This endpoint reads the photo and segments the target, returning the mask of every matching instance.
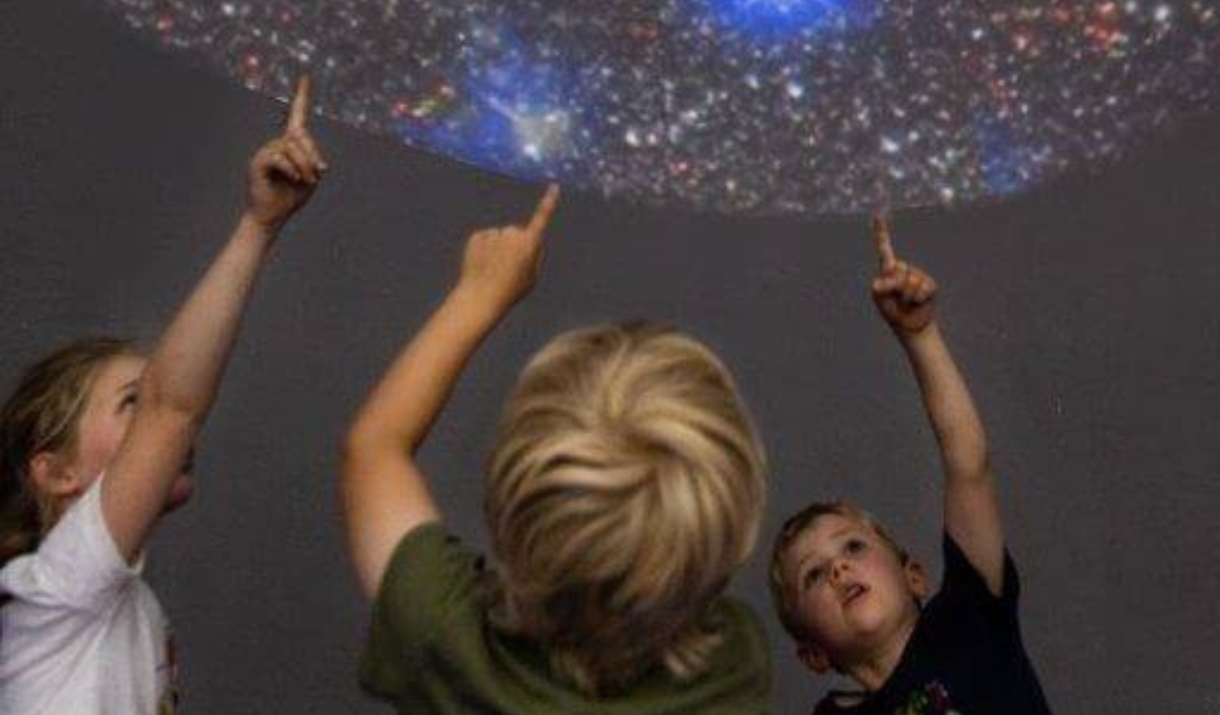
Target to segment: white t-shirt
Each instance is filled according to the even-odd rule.
[[[174,712],[174,654],[167,621],[156,598],[136,568],[129,566],[120,554],[105,523],[101,505],[101,477],[67,511],[34,552],[12,559],[0,572],[0,598],[7,594],[12,599],[0,607],[0,714],[13,715],[163,715]]]

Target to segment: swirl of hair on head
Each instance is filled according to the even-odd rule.
[[[18,555],[34,550],[59,517],[64,505],[39,492],[27,472],[30,461],[42,451],[58,452],[74,450],[78,423],[87,401],[89,391],[99,367],[114,357],[137,353],[132,344],[126,341],[108,338],[93,338],[73,342],[40,359],[25,370],[12,393],[0,410],[0,567]]]
[[[680,681],[701,675],[720,642],[715,623],[708,623],[708,607],[751,552],[757,536],[765,492],[763,451],[729,372],[706,346],[687,336],[655,324],[637,323],[579,329],[556,337],[529,361],[509,398],[490,460],[485,513],[499,570],[492,580],[492,620],[500,629],[534,638],[549,650],[553,671],[587,694],[605,694],[627,685],[644,670],[659,664]]]

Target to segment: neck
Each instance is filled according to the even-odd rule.
[[[900,661],[907,644],[912,636],[918,619],[914,618],[907,618],[891,638],[887,638],[883,644],[861,658],[840,667],[841,672],[848,676],[866,691],[870,693],[880,689],[893,673]]]

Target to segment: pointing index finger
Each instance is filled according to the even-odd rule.
[[[311,106],[312,84],[310,75],[303,75],[298,80],[295,93],[292,99],[287,124],[287,130],[304,130]]]
[[[882,269],[890,269],[898,262],[893,248],[889,225],[888,217],[882,214],[877,214],[872,217],[872,228],[876,242],[877,249],[881,259]]]
[[[550,184],[541,198],[527,227],[527,231],[532,234],[541,235],[546,228],[557,206],[559,195],[559,187],[555,184]]]

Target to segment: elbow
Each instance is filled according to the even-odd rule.
[[[340,440],[339,446],[340,472],[345,481],[348,474],[354,471],[355,467],[369,454],[370,449],[368,436],[354,426],[345,433]]]
[[[188,399],[179,399],[158,389],[157,385],[145,380],[139,387],[139,400],[136,413],[144,415],[140,420],[148,420],[171,429],[176,433],[195,436],[202,428],[207,414],[208,404]]]
[[[411,438],[400,430],[393,429],[385,418],[366,415],[359,415],[355,420],[341,440],[340,451],[344,464],[361,462],[390,454],[397,455],[412,455],[418,446],[417,441]]]
[[[362,472],[362,466],[379,460],[382,455],[406,451],[401,449],[396,440],[390,435],[357,421],[342,437],[339,444],[341,473],[346,482],[351,474]]]
[[[197,430],[202,426],[212,402],[212,394],[192,394],[185,391],[175,390],[163,381],[154,369],[149,369],[141,377],[138,389],[140,409],[156,415],[161,419],[183,422]]]
[[[961,455],[954,459],[947,460],[946,469],[947,473],[956,481],[963,484],[972,483],[984,483],[991,479],[991,465],[988,453],[984,450],[980,450],[977,454],[967,455]]]

